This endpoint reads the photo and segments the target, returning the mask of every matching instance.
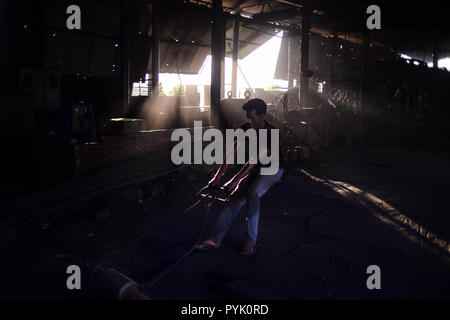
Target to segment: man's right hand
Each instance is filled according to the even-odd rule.
[[[209,181],[208,186],[210,188],[218,188],[220,187],[220,183],[221,179],[220,176],[216,176],[211,180]]]

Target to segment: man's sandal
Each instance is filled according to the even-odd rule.
[[[240,252],[241,255],[253,255],[256,251],[257,247],[256,243],[244,243],[244,244]]]
[[[219,248],[220,244],[215,243],[213,240],[204,240],[206,241],[202,241],[195,245],[194,248],[200,250],[205,251],[207,250]]]

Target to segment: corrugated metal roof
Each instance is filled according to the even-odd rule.
[[[120,1],[96,1],[80,0],[76,3],[82,8],[82,30],[78,32],[66,30],[66,8],[73,3],[68,0],[45,0],[45,67],[59,69],[63,74],[78,74],[108,77],[116,76],[120,70]],[[206,57],[210,53],[211,39],[211,10],[206,6],[179,1],[161,1],[162,8],[161,17],[161,72],[198,73]],[[397,7],[392,4],[388,12],[383,11],[383,29],[371,34],[372,40],[387,44],[406,53],[413,52],[429,57],[433,41],[431,35],[439,34],[440,48],[441,55],[449,52],[449,31],[441,28],[446,24],[443,11],[437,12],[433,9],[425,9],[406,7],[405,17],[395,16],[394,12]],[[129,22],[130,36],[130,81],[136,81],[151,69],[151,39],[146,36],[151,36],[151,5],[143,0],[131,0],[126,3],[131,18]],[[314,9],[322,10],[323,14],[314,14],[312,20],[312,28],[323,29],[325,33],[338,32],[358,35],[365,16],[364,7],[359,1],[351,0],[344,8],[336,1],[318,0],[312,2]],[[273,0],[268,1],[252,0],[223,0],[225,11],[240,7],[242,12],[285,24],[299,24],[301,20],[301,12],[292,5]],[[246,19],[240,28],[240,43],[239,58],[243,59],[277,32],[271,27],[254,23],[250,24]],[[226,54],[231,57],[232,39],[232,22],[228,13],[228,20],[226,26]],[[424,29],[418,28],[436,15],[433,27],[424,24]],[[402,28],[402,24],[407,18],[407,13],[413,17],[409,24]],[[435,28],[440,32],[431,33],[429,28]],[[29,6],[24,5],[23,11],[31,10]],[[357,12],[361,13],[359,19],[354,18]],[[205,0],[201,3],[208,5],[211,1]],[[386,1],[379,2],[385,6],[390,3]]]
[[[119,65],[120,49],[114,45],[118,44],[119,32],[119,8],[118,3],[112,2],[108,3],[102,2],[82,0],[76,3],[82,8],[82,33],[75,30],[68,30],[66,26],[66,20],[68,16],[66,12],[67,7],[72,4],[72,1],[62,0],[60,1],[47,1],[45,8],[45,23],[46,27],[45,40],[45,66],[52,68],[58,69],[64,74],[77,74],[101,76],[114,76],[113,65]]]
[[[80,0],[78,4],[82,10],[82,30],[68,30],[66,26],[66,8],[73,3],[68,0],[47,0],[45,7],[45,59],[44,63],[46,67],[57,69],[63,74],[79,74],[84,76],[111,77],[117,76],[120,71],[120,55],[121,51],[120,34],[120,1],[96,1]],[[188,3],[168,1],[162,1],[161,22],[160,71],[164,73],[177,73],[194,74],[199,72],[206,57],[210,53],[211,39],[211,12],[209,8]],[[151,72],[151,12],[152,5],[142,0],[134,0],[127,3],[127,11],[131,18],[128,25],[129,31],[130,81],[138,81],[147,72]],[[239,58],[243,58],[269,39],[274,31],[269,27],[253,25],[248,27],[243,25],[240,29],[240,45]],[[226,24],[226,40],[227,55],[231,56],[233,22],[229,19]]]
[[[166,7],[161,10],[161,25],[160,64],[160,71],[163,73],[184,73],[189,74],[194,73],[198,73],[206,57],[210,51],[210,40],[211,36],[210,19],[210,13],[206,10],[197,10],[194,7],[188,6],[186,7],[170,8]],[[151,71],[151,53],[148,63],[148,70]],[[151,36],[151,24],[148,31],[148,35]],[[149,8],[151,13],[151,4]]]
[[[207,55],[210,54],[211,38],[211,11],[206,7],[193,6],[188,4],[181,7],[162,10],[161,15],[161,19],[163,22],[161,26],[161,35],[160,58],[161,65],[160,70],[164,73],[183,73],[187,74],[198,73]],[[249,26],[242,24],[240,28],[240,32],[239,59],[242,59],[271,38],[275,34],[273,28],[255,25]],[[231,57],[232,49],[233,22],[230,18],[226,23],[226,55]],[[148,66],[148,70],[151,71],[151,54],[150,54]],[[150,25],[148,35],[151,36],[151,27]],[[151,4],[149,8],[151,13]]]

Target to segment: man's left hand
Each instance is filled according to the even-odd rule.
[[[230,194],[231,194],[237,189],[239,182],[236,180],[233,179],[229,181],[224,185],[224,191]]]

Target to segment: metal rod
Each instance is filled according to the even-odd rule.
[[[242,70],[240,66],[239,67],[239,63],[237,63],[238,70],[239,70],[247,84],[249,88],[250,89],[253,96],[256,97],[255,93],[250,84],[245,76],[245,75]]]
[[[302,4],[296,3],[292,1],[282,0],[275,0],[278,2],[290,5],[296,7],[301,8],[305,7]]]

